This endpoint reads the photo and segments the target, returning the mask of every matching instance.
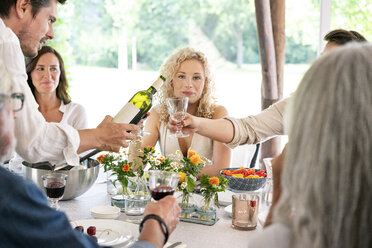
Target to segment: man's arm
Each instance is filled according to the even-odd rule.
[[[150,202],[146,207],[144,215],[155,214],[162,218],[167,226],[170,234],[174,231],[179,221],[179,217],[181,210],[176,200],[173,196],[168,196],[156,202]],[[152,244],[156,247],[159,248],[164,246],[165,237],[163,232],[161,228],[162,228],[158,221],[154,219],[149,219],[143,224],[143,229],[139,237],[139,241],[143,241],[148,242]]]

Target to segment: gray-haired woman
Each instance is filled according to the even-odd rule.
[[[370,191],[372,187],[372,80],[372,44],[359,45],[353,44],[336,49],[318,59],[306,73],[294,97],[293,101],[289,103],[290,118],[289,131],[289,139],[281,179],[281,196],[274,210],[273,224],[251,239],[250,247],[304,247],[329,248],[372,247],[372,238],[370,234],[372,229],[372,195]]]

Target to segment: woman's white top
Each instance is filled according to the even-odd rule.
[[[88,128],[88,123],[86,109],[81,105],[77,103],[71,102],[65,105],[62,101],[59,109],[63,114],[62,121],[61,119],[60,123],[66,123],[72,126],[77,130],[84,129]]]
[[[159,141],[161,153],[165,156],[172,154],[176,155],[177,150],[181,151],[178,141],[178,138],[173,137],[169,135],[169,131],[163,121],[160,125],[159,134]],[[194,133],[191,144],[188,150],[193,150],[197,152],[201,156],[203,156],[208,159],[212,161],[213,155],[213,140],[204,136]],[[179,156],[179,159],[182,159],[182,152]]]

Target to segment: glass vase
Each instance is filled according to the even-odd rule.
[[[204,204],[199,208],[198,209],[197,213],[199,214],[199,218],[202,220],[211,221],[215,219],[216,217],[216,210],[215,201],[215,197],[214,195],[212,196],[204,197]]]
[[[192,214],[196,211],[197,207],[197,205],[192,193],[185,191],[183,191],[183,192],[180,197],[181,197],[181,202],[179,205],[182,210],[181,215],[182,218],[190,218]]]
[[[125,213],[127,217],[127,221],[135,223],[139,223],[142,219],[145,209],[148,203],[150,202],[151,198],[150,192],[147,186],[145,177],[143,176],[137,176],[132,182],[133,186],[132,190],[125,196]]]

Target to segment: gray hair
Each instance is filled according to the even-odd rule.
[[[305,74],[292,102],[292,117],[289,129],[289,140],[281,182],[282,194],[274,213],[274,222],[281,222],[287,224],[292,230],[292,241],[293,247],[335,248],[364,247],[372,247],[372,238],[370,234],[372,222],[372,195],[371,191],[372,187],[372,44],[352,44],[337,48],[318,59]]]

